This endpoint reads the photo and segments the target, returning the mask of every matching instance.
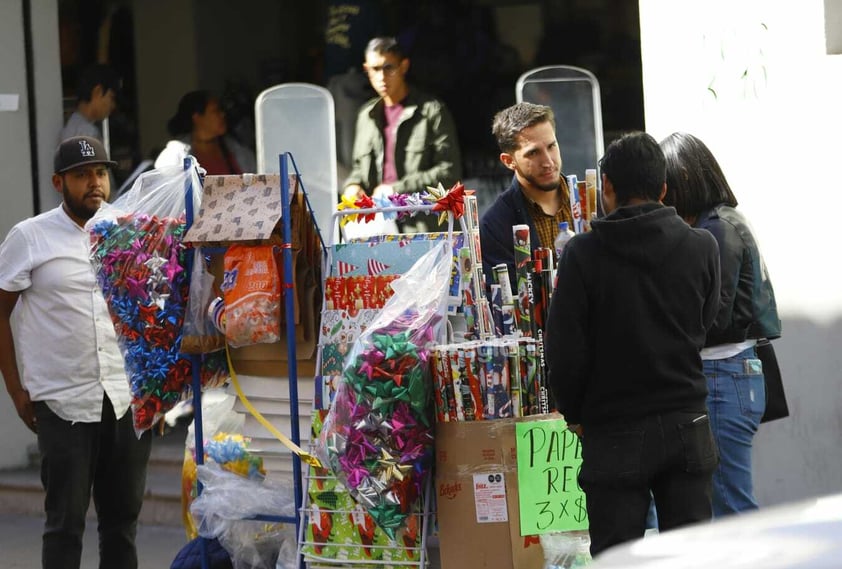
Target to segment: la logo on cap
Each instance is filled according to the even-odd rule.
[[[93,147],[85,140],[80,140],[79,142],[80,148],[80,152],[82,157],[95,157],[95,151]]]

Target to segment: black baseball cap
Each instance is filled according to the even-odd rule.
[[[59,174],[79,166],[94,164],[104,164],[112,167],[118,164],[109,158],[102,143],[96,138],[85,136],[75,136],[61,142],[56,150],[54,160],[54,173]]]

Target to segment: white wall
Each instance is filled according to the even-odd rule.
[[[34,209],[28,92],[27,85],[22,2],[18,0],[4,0],[0,5],[0,93],[18,95],[18,110],[0,112],[0,170],[2,177],[0,184],[0,239],[4,238],[9,229],[17,222],[36,213]],[[54,0],[31,3],[31,11],[36,121],[36,151],[40,181],[38,192],[41,199],[41,210],[48,209],[59,203],[58,195],[50,185],[53,156],[62,122],[57,13],[57,4]],[[18,417],[4,387],[0,387],[0,462],[0,469],[25,464],[27,447],[35,441],[34,435],[28,431]]]
[[[0,210],[0,230],[3,235],[19,220],[32,214],[33,210],[29,125],[22,8],[20,0],[0,3],[0,94],[18,97],[18,109],[0,112],[0,167],[4,173],[0,191],[4,205]]]
[[[762,427],[755,444],[756,493],[761,503],[770,504],[842,490],[842,452],[838,451],[842,428],[842,388],[842,297],[838,219],[842,206],[842,177],[838,174],[842,147],[842,56],[826,55],[824,1],[710,0],[706,1],[640,0],[640,12],[646,128],[658,140],[677,130],[693,133],[706,142],[720,162],[744,212],[751,218],[774,284],[784,327],[783,338],[775,342],[793,416]]]

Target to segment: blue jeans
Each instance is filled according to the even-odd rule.
[[[41,480],[46,492],[45,503],[46,520],[42,545],[42,568],[47,569],[79,569],[86,516],[92,495],[98,520],[100,568],[132,569],[138,566],[135,539],[137,523],[145,492],[147,463],[151,448],[151,432],[147,431],[138,439],[134,431],[131,410],[118,420],[106,395],[104,399],[101,421],[97,423],[71,423],[60,418],[43,402],[35,402],[35,411],[38,422],[38,443],[41,454]]]
[[[707,413],[702,412],[671,412],[609,425],[585,426],[582,442],[583,463],[577,480],[586,494],[592,557],[616,544],[642,537],[645,533],[647,516],[654,496],[660,532],[711,518],[711,476],[717,461],[716,450]]]
[[[753,439],[759,426],[766,402],[764,378],[761,365],[753,347],[732,357],[720,360],[706,360],[702,362],[707,380],[709,393],[707,401],[713,431],[720,455],[720,462],[713,476],[713,509],[715,517],[759,508],[753,493],[751,452]]]

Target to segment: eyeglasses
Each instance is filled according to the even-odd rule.
[[[363,66],[366,72],[370,75],[374,75],[382,72],[383,76],[390,77],[397,73],[399,66],[391,63],[388,63],[381,66],[368,66],[367,64]]]

